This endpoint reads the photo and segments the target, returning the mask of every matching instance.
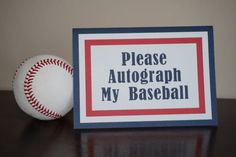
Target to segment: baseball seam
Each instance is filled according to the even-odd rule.
[[[12,88],[14,86],[14,82],[17,74],[19,70],[22,66],[28,59],[27,57],[26,59],[21,62],[16,69],[16,70],[13,77],[12,82]]]
[[[48,65],[55,65],[60,67],[64,69],[70,74],[72,75],[73,71],[73,70],[70,65],[61,60],[57,59],[47,58],[49,59],[44,59],[40,60],[31,67],[28,71],[25,78],[24,83],[24,93],[28,101],[33,108],[42,114],[48,117],[55,119],[61,118],[63,116],[51,110],[42,104],[40,102],[35,96],[32,86],[33,85],[33,81],[36,75],[40,69]]]

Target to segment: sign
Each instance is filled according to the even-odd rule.
[[[201,26],[197,27],[185,27],[131,28],[77,28],[73,30],[73,55],[74,77],[74,128],[117,128],[140,127],[175,126],[193,126],[216,125],[216,100],[214,62],[213,35],[213,28],[210,26]]]

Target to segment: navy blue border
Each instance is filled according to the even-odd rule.
[[[74,129],[92,129],[101,128],[125,128],[148,127],[155,127],[190,126],[217,126],[218,122],[217,117],[217,112],[216,89],[215,72],[214,53],[213,26],[185,26],[181,27],[142,27],[110,28],[73,28],[73,72],[73,85],[74,99],[73,97],[74,103]],[[79,86],[79,46],[78,42],[79,34],[94,34],[117,33],[146,33],[150,32],[204,32],[208,32],[209,56],[210,80],[211,92],[212,114],[212,120],[189,120],[167,121],[162,121],[140,122],[115,122],[93,123],[80,123],[79,99],[80,95]]]
[[[79,86],[79,55],[78,46],[79,48],[78,41],[78,31],[75,29],[73,29],[72,46],[73,56],[72,54],[73,68],[73,110],[74,124],[74,128],[79,128],[79,124],[80,120],[76,118],[78,118],[80,117],[79,112],[79,99],[80,95]]]

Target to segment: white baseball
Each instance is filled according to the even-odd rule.
[[[73,80],[72,75],[72,67],[63,59],[55,56],[49,55],[39,55],[26,60],[22,63],[20,65],[16,71],[15,76],[13,80],[13,90],[16,101],[18,105],[24,112],[33,117],[42,120],[50,120],[57,119],[62,117],[72,109],[72,97],[73,93],[72,84]]]

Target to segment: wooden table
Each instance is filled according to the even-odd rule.
[[[120,129],[114,130],[109,129],[97,130],[74,130],[73,127],[72,113],[71,112],[62,119],[53,121],[40,121],[30,117],[21,111],[16,104],[12,91],[0,91],[1,108],[0,111],[0,156],[5,157],[11,156],[18,157],[58,157],[62,156],[69,157],[139,157],[236,157],[236,100],[230,99],[218,99],[218,107],[219,125],[217,128],[207,127],[190,127],[174,128]]]

